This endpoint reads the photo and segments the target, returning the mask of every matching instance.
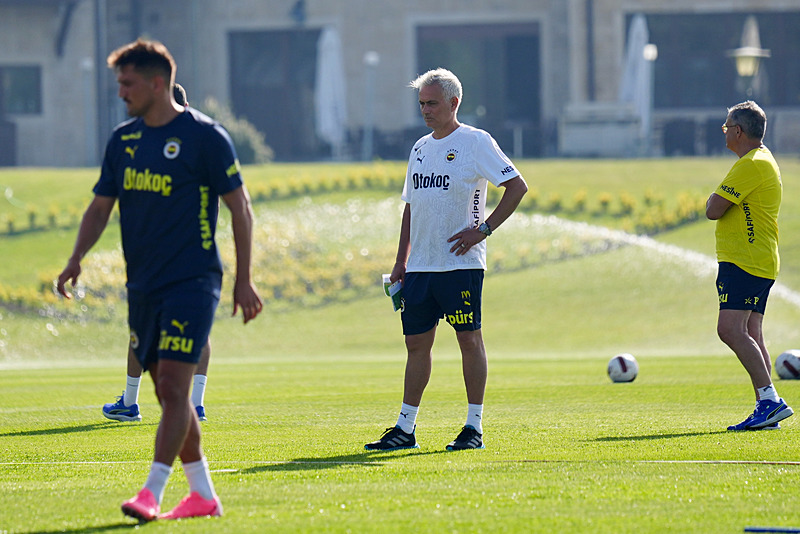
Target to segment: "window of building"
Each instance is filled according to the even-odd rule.
[[[681,108],[725,107],[747,98],[752,98],[764,105],[783,106],[800,106],[800,93],[797,89],[800,78],[800,64],[796,60],[796,52],[800,47],[800,11],[778,13],[768,12],[749,13],[679,14],[646,14],[651,43],[658,45],[658,58],[655,63],[654,105],[658,109]],[[744,23],[748,15],[754,15],[758,23],[761,47],[770,50],[771,56],[762,60],[757,79],[746,83],[738,78],[733,58],[728,55],[729,51],[740,47]]]
[[[0,114],[40,114],[42,110],[41,75],[41,68],[37,66],[0,66]]]
[[[417,65],[419,73],[442,66],[455,73],[461,81],[464,92],[463,103],[459,110],[459,120],[490,132],[510,156],[515,144],[524,146],[524,155],[529,156],[539,155],[541,147],[540,37],[538,23],[522,23],[514,24],[501,23],[493,24],[423,26],[417,27]]]
[[[314,122],[314,87],[319,29],[298,28],[286,30],[244,31],[231,32],[228,37],[230,53],[232,106],[235,114],[245,118],[264,134],[266,143],[274,150],[276,159],[285,161],[307,159],[319,156],[321,149],[315,133]]]

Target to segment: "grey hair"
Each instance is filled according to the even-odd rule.
[[[753,101],[748,100],[740,103],[728,109],[728,117],[733,124],[740,126],[744,134],[751,139],[763,140],[766,129],[767,120],[766,115],[762,108]]]
[[[425,86],[438,85],[442,88],[445,97],[448,101],[457,96],[460,105],[463,92],[461,83],[457,76],[449,70],[442,68],[430,70],[419,76],[408,85],[418,90]]]

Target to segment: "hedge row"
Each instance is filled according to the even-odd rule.
[[[365,173],[313,180],[301,177],[280,186],[255,188],[251,192],[254,203],[299,198],[296,209],[258,210],[254,228],[253,275],[262,295],[272,308],[292,305],[315,306],[358,297],[378,290],[380,277],[393,263],[402,204],[395,194],[384,202],[363,202],[353,199],[343,204],[317,204],[312,198],[325,192],[378,189],[396,192],[402,186],[401,179],[387,175]],[[553,193],[544,201],[536,188],[531,188],[520,206],[520,216],[512,218],[509,222],[539,213],[558,215],[562,218],[615,218],[613,225],[635,234],[653,234],[695,221],[703,214],[704,199],[682,193],[673,207],[648,193],[640,201],[625,191],[615,197],[609,193],[600,193],[589,208],[588,191],[581,189],[567,202]],[[74,301],[61,301],[52,290],[56,272],[42,273],[38,287],[17,289],[0,286],[0,306],[23,312],[33,312],[59,317],[72,317],[104,320],[116,317],[125,309],[124,266],[121,253],[117,251],[92,253],[84,263],[84,272]],[[519,233],[519,238],[498,240],[490,247],[489,264],[493,271],[525,269],[544,263],[600,252],[619,246],[609,241],[567,236],[543,237],[539,228],[533,227]],[[219,237],[220,249],[225,264],[231,268],[235,263],[229,224],[222,209]],[[63,218],[48,217],[46,226],[64,227]],[[231,304],[229,295],[224,294],[220,313],[229,313]],[[497,203],[501,192],[493,189],[487,203]],[[69,211],[66,224],[76,225],[78,216]],[[41,229],[31,216],[32,229]],[[227,279],[232,281],[232,272],[227,272]]]
[[[640,234],[653,235],[696,220],[704,214],[705,198],[682,193],[677,200],[677,205],[667,206],[665,201],[646,192],[641,202],[628,192],[622,191],[616,196],[607,192],[598,193],[589,208],[589,193],[583,188],[576,191],[572,199],[566,200],[558,193],[552,192],[545,199],[536,187],[531,187],[519,206],[520,211],[537,212],[596,218],[613,217],[630,219],[632,223],[626,221],[625,229]],[[381,190],[397,194],[403,187],[403,177],[392,175],[380,167],[351,172],[347,175],[321,176],[296,176],[284,182],[248,186],[254,204],[280,200],[289,200],[341,191]],[[66,209],[51,206],[45,213],[31,206],[24,217],[19,218],[7,213],[0,225],[0,235],[16,235],[45,230],[78,228],[82,210],[73,206]],[[503,190],[499,188],[488,188],[487,204],[491,206],[498,202]]]

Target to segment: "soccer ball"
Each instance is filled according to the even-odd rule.
[[[800,379],[800,350],[788,350],[779,355],[775,362],[775,368],[779,377],[783,379]]]
[[[615,356],[609,361],[607,371],[610,378],[613,382],[631,382],[638,376],[638,364],[636,360],[631,354],[626,353],[622,353]]]

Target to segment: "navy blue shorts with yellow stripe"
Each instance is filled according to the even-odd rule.
[[[197,363],[208,338],[219,299],[219,293],[204,279],[194,279],[177,283],[154,293],[145,293],[128,290],[129,324],[131,335],[131,346],[144,370],[162,358],[190,363]]]
[[[719,262],[719,268],[716,282],[719,299],[719,310],[748,310],[764,315],[770,290],[775,281],[771,279],[754,276],[732,263],[728,262]]]
[[[481,329],[481,301],[484,273],[483,269],[470,269],[441,272],[410,272],[405,274],[403,286],[403,310],[401,315],[404,335],[415,335],[424,333],[435,327],[443,317],[456,331],[472,331]]]

